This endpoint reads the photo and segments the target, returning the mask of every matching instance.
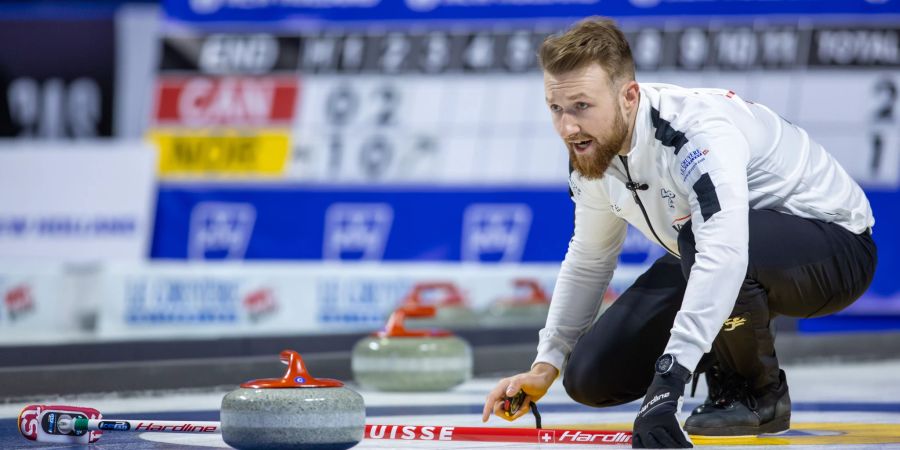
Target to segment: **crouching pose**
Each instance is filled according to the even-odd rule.
[[[814,318],[842,310],[863,294],[873,278],[877,256],[872,236],[873,214],[862,190],[820,144],[799,128],[763,105],[745,101],[733,92],[719,89],[689,89],[671,85],[635,82],[632,54],[623,35],[611,20],[589,18],[544,41],[539,53],[549,114],[570,155],[570,193],[575,205],[575,229],[557,281],[545,328],[541,330],[537,356],[530,371],[500,381],[487,397],[484,411],[513,421],[528,410],[506,418],[501,400],[524,389],[526,402],[539,400],[562,371],[565,388],[574,401],[599,408],[644,399],[634,423],[634,447],[690,447],[692,443],[675,417],[686,386],[694,373],[705,372],[710,395],[687,419],[683,428],[690,434],[724,436],[782,432],[790,427],[791,406],[787,380],[777,358],[770,322],[777,315]],[[602,295],[612,277],[629,223],[667,251],[595,322]]]

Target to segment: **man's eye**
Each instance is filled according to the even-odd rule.
[[[553,104],[552,103],[549,107],[552,112],[558,112],[562,110],[562,109],[559,105]]]
[[[576,104],[576,108],[580,110],[584,110],[588,108],[589,106],[587,103],[583,102],[577,102]]]

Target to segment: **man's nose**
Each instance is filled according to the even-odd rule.
[[[580,127],[578,123],[572,116],[568,114],[564,114],[561,120],[560,126],[561,128],[561,133],[564,137],[574,135],[580,134]]]

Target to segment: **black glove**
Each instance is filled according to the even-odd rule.
[[[690,371],[676,361],[673,356],[668,354],[660,357],[656,364],[656,373],[645,397],[633,427],[632,448],[693,448],[692,443],[677,421],[676,414],[680,412],[685,386],[691,377]]]

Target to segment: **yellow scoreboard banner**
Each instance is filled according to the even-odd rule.
[[[290,135],[289,131],[273,130],[240,130],[186,131],[154,130],[148,136],[159,150],[159,173],[164,176],[234,176],[241,177],[254,176],[273,177],[280,176],[285,172],[290,148]]]

